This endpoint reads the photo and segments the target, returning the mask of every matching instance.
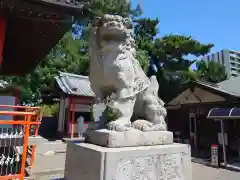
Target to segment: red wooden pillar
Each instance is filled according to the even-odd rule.
[[[0,16],[0,66],[3,60],[3,54],[4,42],[5,38],[6,24],[6,19],[4,17]]]

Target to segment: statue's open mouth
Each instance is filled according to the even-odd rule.
[[[107,40],[111,40],[122,41],[126,39],[126,34],[124,30],[118,27],[101,27],[99,31],[100,35],[103,38],[101,39]]]

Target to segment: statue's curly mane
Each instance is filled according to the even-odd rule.
[[[101,44],[98,43],[101,41],[105,41],[107,46],[108,42],[121,43],[125,51],[128,50],[135,54],[135,43],[133,34],[132,25],[131,21],[127,18],[123,18],[119,16],[113,15],[106,15],[101,18],[97,18],[92,21],[90,31],[89,44],[89,48],[92,49],[94,48],[94,51],[101,52],[101,49],[105,46]]]
[[[91,24],[90,30],[89,45],[89,55],[91,60],[90,65],[90,69],[89,78],[92,85],[92,89],[97,89],[94,91],[103,91],[98,94],[111,94],[111,92],[116,92],[118,98],[124,98],[129,96],[133,96],[147,88],[150,83],[149,80],[142,69],[136,57],[135,43],[133,33],[131,20],[115,15],[105,15],[101,18],[95,19]],[[98,71],[98,77],[93,75]],[[104,86],[107,86],[107,91],[106,89]],[[101,87],[101,89],[97,87]]]

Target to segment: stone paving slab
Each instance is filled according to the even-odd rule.
[[[67,144],[62,142],[63,141],[59,141],[55,142],[48,142],[41,144],[37,145],[36,152],[35,160],[34,165],[32,171],[33,175],[35,174],[52,171],[63,171],[64,169],[65,164],[66,148]]]
[[[49,142],[48,140],[40,136],[30,136],[28,140],[28,144],[31,145],[37,145]]]
[[[41,155],[45,154],[45,153],[50,151],[59,152],[65,152],[66,150],[67,144],[62,142],[48,142],[46,143],[37,145],[36,150],[36,155]]]
[[[218,169],[210,167],[205,166],[205,165],[194,163],[192,163],[193,176],[192,180],[239,180],[239,173],[237,172],[227,170],[223,169]],[[64,175],[63,173],[59,173],[57,174],[36,176],[35,180],[63,180]]]
[[[60,173],[59,174],[49,175],[45,175],[37,176],[36,175],[35,180],[65,180],[63,179],[64,175],[65,174]]]
[[[211,167],[206,166],[202,164],[192,163],[193,176],[193,180],[238,180],[240,179],[239,176],[240,175],[239,172],[232,171],[224,169],[219,169]]]
[[[46,172],[53,171],[58,170],[56,171],[64,170],[65,164],[65,158],[66,154],[64,153],[59,153],[61,154],[57,154],[49,156],[36,156],[35,160],[35,164],[32,171],[33,174]]]

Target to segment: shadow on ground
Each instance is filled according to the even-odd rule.
[[[39,135],[48,140],[49,141],[55,141],[60,139],[60,137],[58,137],[57,130],[57,117],[43,117],[41,123],[40,127],[39,128]]]
[[[194,148],[191,148],[191,152],[192,162],[203,164],[205,164],[205,165],[210,163],[211,158],[210,151],[199,150]]]

